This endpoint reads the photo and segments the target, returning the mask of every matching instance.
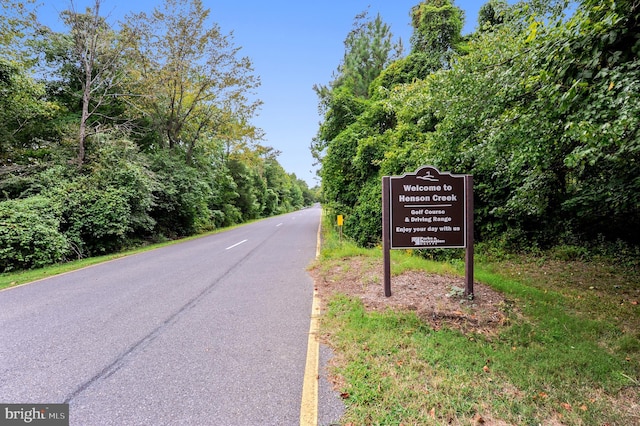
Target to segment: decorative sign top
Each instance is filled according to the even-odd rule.
[[[455,175],[446,172],[442,173],[432,166],[424,166],[412,174],[390,177],[390,191],[389,198],[391,202],[390,221],[390,249],[445,248],[466,248],[466,212],[465,175]]]

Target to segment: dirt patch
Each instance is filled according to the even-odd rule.
[[[324,305],[332,294],[340,293],[361,299],[366,309],[372,311],[383,311],[387,309],[416,312],[419,317],[436,329],[445,326],[467,332],[493,334],[498,327],[508,322],[508,318],[513,312],[513,303],[505,299],[503,295],[480,283],[474,283],[474,298],[470,300],[464,296],[465,279],[455,276],[445,276],[416,271],[407,272],[391,278],[392,296],[385,298],[383,284],[383,266],[381,260],[361,257],[352,257],[315,267],[311,271],[318,293]]]

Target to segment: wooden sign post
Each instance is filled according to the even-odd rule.
[[[414,173],[397,176],[385,176],[382,180],[383,224],[384,278],[385,296],[391,296],[390,272],[390,249],[455,248],[466,248],[465,259],[465,296],[473,298],[473,180],[471,175],[456,175],[449,173],[441,173],[433,166],[423,166]]]

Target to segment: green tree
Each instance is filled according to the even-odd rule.
[[[0,50],[2,54],[2,58],[10,62],[23,63],[24,68],[29,68],[29,64],[35,60],[33,56],[34,52],[29,49],[29,42],[34,40],[38,31],[37,10],[37,5],[35,0],[3,0],[0,4],[0,46]]]
[[[294,179],[297,187],[301,190],[302,198],[302,206],[309,206],[318,201],[316,198],[316,195],[312,189],[308,186],[307,182],[302,179],[298,178],[295,174],[292,174],[292,179]]]
[[[251,168],[249,164],[241,161],[240,159],[232,158],[227,162],[227,166],[236,185],[236,191],[238,195],[235,205],[241,211],[243,221],[250,220],[260,217],[262,213],[266,189],[266,184],[261,178],[255,170]]]
[[[331,145],[341,133],[354,123],[367,108],[371,84],[389,64],[393,63],[401,54],[403,49],[401,41],[394,43],[390,27],[384,23],[378,14],[373,21],[368,19],[367,11],[355,17],[353,29],[345,39],[345,54],[333,80],[328,86],[315,85],[314,89],[319,97],[319,111],[324,114],[324,119],[320,126],[317,136],[311,144],[311,152],[317,160],[324,162],[324,155],[338,155],[344,146],[344,141],[340,142],[341,148],[336,147],[332,149]],[[326,176],[335,176],[339,180],[343,180],[335,174],[342,170],[349,169],[347,165],[338,166],[335,164],[327,167]],[[348,161],[348,156],[341,159],[335,158],[335,162]],[[332,192],[326,184],[322,186]]]
[[[402,41],[394,42],[390,27],[383,22],[379,13],[374,20],[369,19],[367,11],[357,15],[354,21],[353,28],[344,41],[345,51],[342,62],[339,66],[334,76],[334,80],[327,86],[316,85],[314,88],[320,99],[321,103],[327,103],[332,91],[342,87],[354,96],[367,99],[369,95],[369,85],[382,71],[389,64],[400,57],[403,52]]]
[[[490,0],[481,7],[478,14],[478,31],[485,31],[502,24],[509,18],[509,8],[508,3],[504,0]]]
[[[149,213],[156,223],[156,231],[160,236],[172,238],[189,235],[213,227],[217,224],[224,223],[232,219],[225,217],[224,211],[227,200],[217,199],[218,194],[216,190],[225,182],[222,178],[226,177],[226,173],[219,177],[211,168],[185,163],[184,156],[172,151],[160,150],[151,154],[151,169],[157,178],[159,184],[154,193],[154,202]],[[219,172],[227,172],[223,169]]]
[[[129,18],[126,31],[137,36],[136,43],[137,56],[133,58],[130,78],[131,92],[138,94],[129,99],[132,114],[141,113],[153,127],[162,144],[170,149],[181,148],[191,160],[195,147],[205,134],[213,132],[217,129],[226,130],[225,125],[231,123],[251,127],[248,120],[261,102],[249,100],[249,96],[259,84],[259,79],[254,76],[251,61],[246,57],[238,57],[239,48],[233,46],[231,37],[222,34],[219,25],[208,22],[210,10],[204,8],[201,0],[165,0],[161,9],[155,9],[151,16],[144,13]],[[252,129],[242,128],[242,135],[250,134]]]
[[[128,47],[128,38],[114,31],[100,14],[101,0],[95,0],[93,7],[89,7],[82,13],[75,10],[72,2],[70,9],[63,11],[60,16],[68,29],[69,33],[55,33],[44,27],[40,32],[45,36],[38,42],[47,62],[41,73],[56,75],[49,83],[49,91],[59,104],[66,108],[65,116],[60,118],[76,124],[68,128],[74,129],[77,146],[76,161],[79,166],[85,162],[87,140],[92,134],[104,132],[107,127],[115,128],[117,121],[122,120],[121,85],[125,71],[125,52]]]
[[[46,98],[45,85],[32,77],[32,70],[36,60],[36,53],[32,47],[38,36],[35,1],[30,0],[24,1],[11,1],[7,0],[0,3],[0,68],[0,180],[6,175],[23,174],[33,165],[46,156],[49,151],[49,143],[46,139],[46,130],[43,125],[53,117],[57,110],[57,106]]]
[[[441,69],[443,65],[439,57],[422,52],[413,52],[406,57],[399,59],[391,64],[374,80],[370,86],[371,97],[377,99],[387,96],[387,92],[399,84],[408,84],[418,80],[425,79],[431,74]]]
[[[348,91],[357,97],[367,98],[369,94],[369,85],[382,71],[388,64],[399,58],[403,50],[401,41],[394,43],[392,34],[389,26],[383,22],[379,13],[374,20],[367,20],[368,16],[365,12],[356,17],[353,28],[344,41],[345,51],[342,64],[338,67],[336,79],[331,83],[332,88],[346,87]]]
[[[19,62],[13,62],[0,58],[0,168],[0,175],[19,169],[23,169],[48,153],[50,144],[42,138],[46,133],[42,123],[51,120],[58,110],[57,104],[47,100],[45,86],[31,78],[28,73]]]

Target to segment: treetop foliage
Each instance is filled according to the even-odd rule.
[[[411,13],[412,24],[414,31],[411,39],[412,51],[417,52],[422,52],[429,56],[439,60],[444,68],[448,67],[449,56],[462,39],[461,33],[464,21],[464,12],[449,0],[433,0],[420,3],[412,8]]]

